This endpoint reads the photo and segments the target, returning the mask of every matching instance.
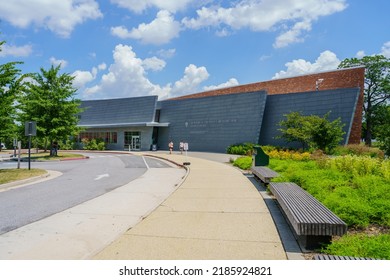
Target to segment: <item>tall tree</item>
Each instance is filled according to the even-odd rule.
[[[374,118],[375,112],[382,105],[390,101],[390,59],[382,55],[376,55],[372,56],[366,56],[360,59],[356,58],[345,59],[340,64],[338,68],[346,68],[358,66],[365,66],[365,77],[364,100],[364,126],[363,135],[366,145],[371,146],[374,128],[376,124]]]
[[[382,105],[377,111],[375,117],[375,118],[377,125],[375,130],[375,134],[376,138],[379,142],[379,147],[384,151],[387,156],[390,156],[390,105]]]
[[[74,77],[68,74],[59,74],[60,66],[52,67],[48,70],[41,68],[39,73],[35,73],[31,75],[31,81],[27,82],[24,89],[24,94],[20,99],[21,121],[37,121],[37,136],[44,141],[44,147],[46,151],[49,142],[51,145],[55,141],[65,140],[69,137],[77,134],[81,130],[77,127],[78,121],[78,115],[81,111],[80,107],[80,100],[75,98],[76,89],[72,85]]]
[[[8,62],[8,63],[0,65],[0,142],[4,141],[11,138],[15,136],[16,131],[15,114],[16,113],[14,104],[16,98],[16,94],[19,88],[20,70],[16,68],[17,64],[21,64],[21,62]],[[6,42],[2,41],[0,44],[0,52],[1,50],[1,46]],[[0,150],[1,152],[1,145]]]

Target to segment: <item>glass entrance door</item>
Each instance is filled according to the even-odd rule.
[[[124,149],[127,150],[140,150],[141,148],[141,136],[139,131],[125,131],[124,134]]]
[[[131,139],[131,150],[140,150],[140,136],[135,136],[133,135]]]

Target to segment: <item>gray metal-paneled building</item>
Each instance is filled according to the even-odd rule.
[[[167,148],[169,141],[173,141],[176,150],[178,149],[180,141],[189,143],[189,149],[197,151],[220,152],[225,152],[227,147],[231,144],[245,142],[258,143],[267,96],[266,91],[258,91],[244,94],[233,94],[200,98],[193,98],[181,100],[173,100],[161,101],[159,105],[160,111],[160,121],[169,123],[169,126],[165,128],[159,128],[158,141],[159,147],[163,149]]]
[[[117,150],[149,150],[153,142],[153,132],[156,131],[156,127],[169,125],[162,123],[156,123],[155,119],[157,100],[157,96],[148,96],[144,97],[124,98],[99,100],[82,101],[81,106],[83,111],[80,115],[79,126],[86,130],[79,135],[80,140],[84,138],[91,139],[96,138],[103,139],[106,143],[108,149]]]
[[[205,97],[158,101],[156,96],[100,100],[82,101],[81,107],[85,110],[80,116],[79,125],[86,130],[80,134],[79,139],[86,138],[102,138],[106,143],[108,149],[121,150],[150,150],[153,146],[159,149],[167,150],[169,141],[174,141],[174,150],[179,150],[179,141],[187,142],[191,151],[225,152],[227,147],[232,144],[246,142],[258,143],[262,145],[295,146],[296,143],[286,143],[276,138],[278,134],[278,123],[283,119],[285,114],[298,111],[305,115],[316,115],[323,116],[330,111],[330,120],[341,118],[345,133],[343,144],[348,142],[356,106],[360,91],[359,87],[342,89],[271,95],[267,95],[266,91],[260,91],[219,95]]]
[[[342,144],[347,144],[351,130],[356,107],[360,92],[360,88],[351,88],[347,89],[342,89],[318,91],[272,95],[267,96],[267,104],[265,110],[259,145],[271,145],[285,147],[301,148],[300,143],[287,143],[282,139],[278,139],[277,136],[280,135],[278,123],[283,119],[285,119],[285,115],[294,112],[299,112],[303,115],[317,115],[322,117],[329,112],[329,120],[332,121],[339,118],[344,125],[343,129],[345,133]]]

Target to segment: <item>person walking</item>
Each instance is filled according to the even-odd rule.
[[[170,141],[168,147],[169,145],[169,150],[171,155],[173,150],[173,146],[174,146],[172,141]]]
[[[179,148],[182,155],[183,153],[184,147],[184,143],[182,140],[179,145]]]

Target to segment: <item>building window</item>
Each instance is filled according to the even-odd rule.
[[[79,143],[82,142],[82,139],[89,139],[87,140],[96,139],[102,139],[105,143],[110,144],[116,144],[117,142],[117,132],[81,132],[78,137],[78,141]]]

